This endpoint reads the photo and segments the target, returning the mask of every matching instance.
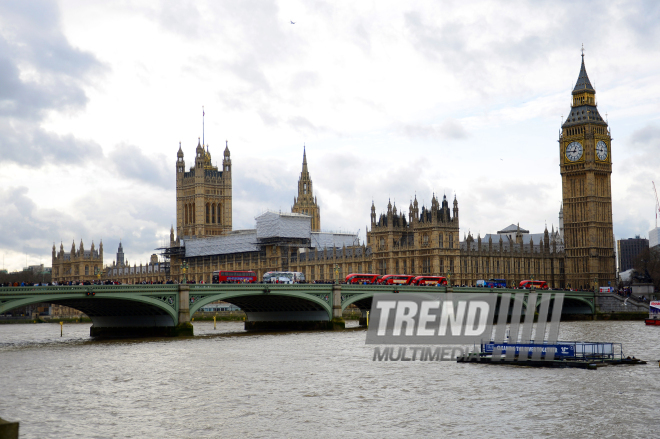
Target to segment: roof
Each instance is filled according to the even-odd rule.
[[[522,238],[523,244],[528,245],[532,238],[536,246],[544,237],[544,233],[538,233],[530,234],[529,232],[521,230],[522,234]],[[487,245],[489,239],[492,239],[493,243],[498,242],[502,233],[498,232],[498,234],[486,234],[482,239],[482,246],[484,243]],[[503,241],[507,243],[508,239],[506,236],[502,237]]]
[[[599,113],[596,106],[590,105],[580,105],[582,106],[573,107],[562,127],[568,127],[581,124],[588,123],[604,125],[607,125]]]
[[[578,79],[574,88],[572,94],[576,94],[581,93],[586,91],[590,91],[595,93],[595,90],[589,80],[586,70],[584,60],[584,54],[582,54],[582,60],[581,67]]]
[[[519,225],[512,224],[497,232],[499,234],[503,234],[520,231],[521,233],[526,234],[524,233],[529,233],[529,231],[519,227]]]

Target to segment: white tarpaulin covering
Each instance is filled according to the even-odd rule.
[[[256,235],[258,239],[277,238],[296,238],[309,239],[311,231],[311,216],[292,213],[284,213],[266,212],[256,218]]]
[[[344,246],[348,247],[352,245],[357,245],[357,234],[341,233],[317,232],[311,232],[311,244],[312,248],[317,248],[319,249],[336,247],[337,248],[341,248]]]
[[[247,230],[236,233],[233,233],[225,236],[221,236],[197,239],[191,239],[185,240],[185,257],[189,257],[213,255],[260,251],[257,242],[257,235],[256,230]]]

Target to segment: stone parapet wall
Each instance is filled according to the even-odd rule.
[[[616,312],[649,312],[649,304],[637,302],[631,299],[625,300],[625,298],[616,294],[608,293],[606,294],[596,294],[596,302],[598,305],[598,311],[603,313]]]

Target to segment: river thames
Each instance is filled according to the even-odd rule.
[[[372,362],[373,347],[365,345],[366,331],[358,329],[339,332],[244,333],[240,322],[222,322],[215,331],[212,322],[195,322],[195,338],[94,341],[89,338],[89,324],[65,324],[63,338],[57,324],[24,324],[0,325],[0,418],[20,422],[21,438],[87,438],[342,437],[546,437],[551,438],[606,437],[660,437],[660,367],[660,327],[646,327],[643,322],[562,322],[559,339],[622,342],[624,353],[648,361],[648,365],[607,367],[594,370],[505,367],[447,362]]]

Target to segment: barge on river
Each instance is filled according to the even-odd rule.
[[[605,366],[620,365],[632,365],[645,364],[647,363],[634,357],[624,357],[621,343],[595,342],[558,342],[554,344],[514,343],[496,343],[490,342],[481,344],[479,350],[475,349],[469,354],[456,360],[460,363],[479,363],[536,367],[573,368],[594,369]]]

